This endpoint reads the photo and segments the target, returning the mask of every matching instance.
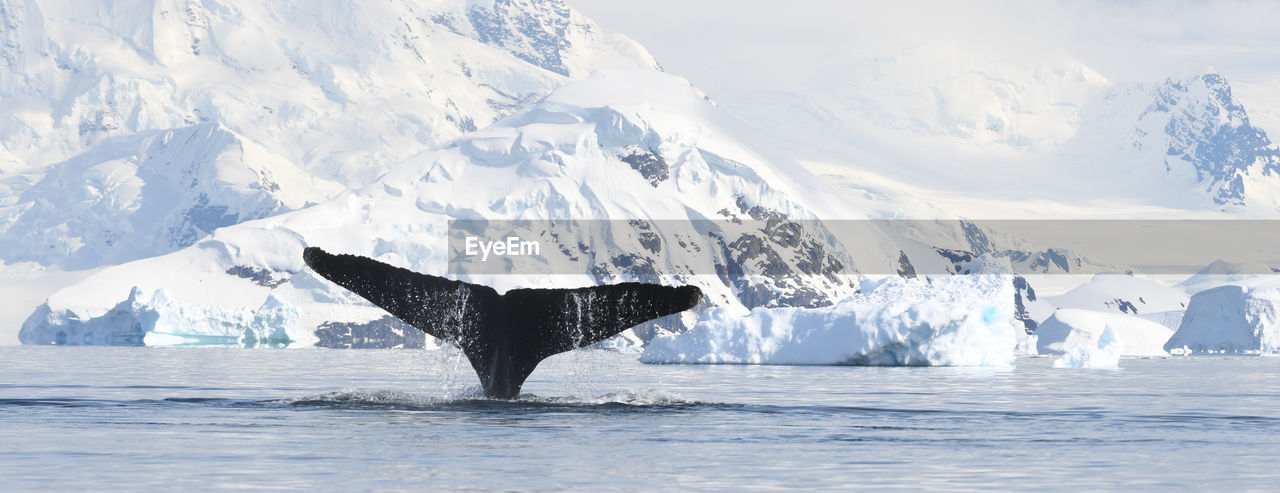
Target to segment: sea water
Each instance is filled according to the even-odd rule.
[[[0,490],[308,489],[347,490],[503,489],[516,490],[853,488],[1002,489],[1280,489],[1280,357],[1124,359],[1119,370],[1053,369],[1052,358],[1020,358],[1013,369],[643,365],[635,355],[582,350],[548,359],[535,371],[517,401],[481,399],[473,372],[456,350],[378,350],[0,347]]]

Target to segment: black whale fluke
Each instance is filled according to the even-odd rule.
[[[669,287],[655,284],[627,283],[570,289],[514,289],[500,295],[491,287],[422,274],[396,267],[365,257],[344,254],[334,255],[315,247],[307,247],[302,254],[306,264],[325,278],[357,294],[414,327],[434,337],[454,343],[463,350],[480,379],[487,397],[515,398],[526,379],[540,361],[552,355],[599,342],[643,322],[689,309],[698,304],[702,294],[696,286]]]

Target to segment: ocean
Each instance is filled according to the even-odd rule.
[[[1278,489],[1280,478],[1280,357],[1205,357],[1122,360],[1120,370],[1053,369],[1050,358],[1020,358],[1014,368],[938,368],[645,365],[635,355],[584,349],[544,360],[515,401],[482,399],[474,373],[457,350],[371,350],[61,347],[0,346],[0,490],[424,490],[447,489],[514,490],[710,490],[896,488],[940,490],[1022,489]]]

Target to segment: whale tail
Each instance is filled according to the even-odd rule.
[[[461,348],[479,377],[487,397],[510,398],[517,396],[525,380],[542,360],[552,355],[597,343],[643,322],[683,311],[696,306],[701,299],[701,291],[695,286],[672,287],[641,283],[626,283],[569,289],[514,289],[500,295],[491,287],[422,274],[364,257],[344,254],[334,255],[315,247],[307,247],[302,254],[306,264],[323,277],[357,294],[428,335],[450,342]]]

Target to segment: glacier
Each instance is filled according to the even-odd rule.
[[[705,311],[692,329],[682,334],[666,334],[653,338],[640,359],[648,363],[835,365],[911,366],[1012,366],[1019,340],[1014,324],[1012,276],[993,274],[946,276],[926,280],[892,277],[863,283],[863,292],[824,308],[757,308],[746,313],[723,307]]]

